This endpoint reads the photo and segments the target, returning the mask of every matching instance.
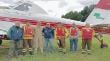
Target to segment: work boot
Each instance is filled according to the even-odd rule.
[[[84,48],[82,51],[82,54],[86,54],[86,50]]]
[[[66,53],[66,49],[64,49],[66,48],[62,49],[62,51],[65,55]]]
[[[23,48],[22,53],[23,56],[26,55],[26,49],[24,49]]]
[[[32,48],[29,48],[29,54],[32,55],[33,55],[33,52]]]
[[[87,50],[88,55],[91,55],[91,50]]]
[[[22,52],[22,55],[25,56],[26,54],[26,52]]]
[[[28,52],[30,53],[28,54],[33,55],[33,52],[31,51]]]

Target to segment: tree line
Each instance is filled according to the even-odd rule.
[[[62,15],[62,18],[65,18],[75,20],[79,21],[84,22],[93,10],[95,7],[95,5],[92,5],[84,7],[84,9],[79,12],[77,11],[73,11],[75,12],[71,11],[69,12],[64,15]]]

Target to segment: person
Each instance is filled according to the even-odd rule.
[[[0,48],[2,48],[2,42],[3,44],[2,37],[2,36],[0,36]]]
[[[108,48],[108,44],[104,43],[103,34],[102,32],[98,32],[97,35],[96,33],[94,37],[100,42],[100,48]]]
[[[19,51],[20,41],[21,41],[23,36],[23,31],[21,27],[20,29],[20,22],[16,22],[15,25],[14,25],[10,28],[8,32],[8,36],[11,41],[10,40],[10,44],[11,42],[9,52],[9,56],[13,57],[17,57],[19,53],[20,49]]]
[[[35,29],[34,39],[35,45],[35,51],[37,52],[38,49],[40,49],[40,52],[43,53],[43,47],[44,43],[43,45],[44,41],[44,38],[42,32],[42,27],[40,22],[39,21]]]
[[[23,32],[24,30],[23,37],[23,49],[22,52],[24,56],[28,50],[29,52],[29,54],[32,55],[33,53],[33,45],[32,44],[33,40],[34,32],[33,28],[29,22],[25,22],[27,23],[23,26]]]
[[[87,53],[90,54],[91,54],[91,46],[93,35],[93,30],[90,26],[90,24],[86,23],[86,25],[82,30],[82,53],[85,54],[86,52],[86,44],[87,46]]]
[[[44,27],[42,31],[45,41],[44,40],[45,45],[44,50],[45,48],[45,52],[52,53],[53,51],[53,43],[52,45],[53,41],[53,29],[51,27],[49,22],[48,24],[47,22],[46,27]]]
[[[79,32],[79,31],[75,23],[73,23],[72,26],[69,31],[70,43],[70,51],[72,52],[77,51],[78,40]]]
[[[62,23],[58,22],[55,30],[55,36],[58,41],[58,43],[59,51],[65,53],[66,52],[65,45],[65,38],[66,34],[65,36],[66,32],[64,27],[63,27]]]

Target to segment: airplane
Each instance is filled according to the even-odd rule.
[[[99,1],[96,5],[94,9],[91,13],[86,20],[86,22],[92,24],[92,25],[96,32],[102,32],[106,34],[110,34],[110,0],[99,0]]]
[[[3,9],[0,9],[0,30],[4,31],[5,33],[3,34],[7,34],[6,33],[9,29],[10,27],[14,25],[14,22],[19,21],[23,23],[28,21],[29,22],[33,25],[35,25],[38,23],[36,22],[41,22],[42,24],[43,27],[46,23],[49,23],[53,26],[55,26],[56,23],[59,22],[63,23],[66,28],[67,26],[67,28],[71,26],[72,23],[76,23],[76,24],[79,28],[85,25],[85,23],[83,22],[78,21],[74,20],[67,19],[54,17],[48,15],[48,13],[46,11],[36,4],[32,3],[34,2],[28,1],[18,1],[17,3],[10,5],[10,6]],[[0,33],[4,33],[2,32],[0,32]]]

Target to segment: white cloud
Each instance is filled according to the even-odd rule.
[[[34,0],[36,4],[37,4],[45,9],[46,9],[47,12],[52,16],[62,17],[60,16],[62,15],[69,11],[78,11],[82,10],[84,6],[77,2],[77,0],[72,1],[74,0],[58,0],[44,1],[45,0],[41,1],[36,1]]]
[[[42,7],[44,8],[42,9],[45,9],[49,14],[53,16],[57,16],[61,15],[61,12],[64,11],[60,8],[58,8],[59,6],[59,2],[57,1],[51,1],[45,2],[47,1],[44,2],[40,1],[36,1],[35,3]]]
[[[65,1],[61,1],[59,4],[59,8],[61,8],[67,6],[69,4]]]
[[[2,2],[0,2],[0,6],[9,6],[9,4]]]
[[[18,1],[19,0],[0,0],[1,2],[8,3],[14,3]]]
[[[93,4],[96,4],[100,1],[98,0],[78,0],[79,3],[85,6]]]

